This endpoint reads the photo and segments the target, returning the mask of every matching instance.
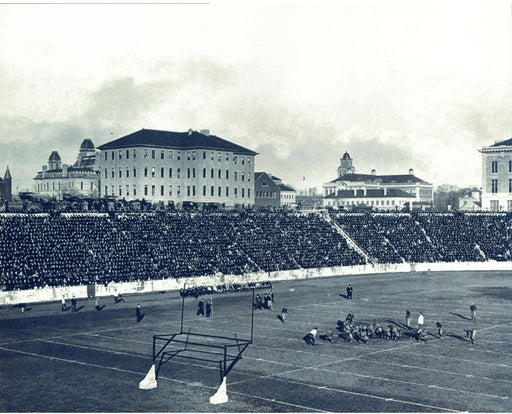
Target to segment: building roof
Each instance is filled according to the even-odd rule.
[[[296,190],[290,186],[283,184],[278,184],[279,187],[281,191],[295,192]]]
[[[9,166],[7,166],[6,171],[4,176],[4,180],[7,180],[12,178],[11,174],[9,170]]]
[[[343,156],[342,159],[345,160],[351,160],[351,158],[348,152],[349,151],[346,151]]]
[[[80,151],[84,150],[87,151],[95,150],[95,147],[91,139],[84,139],[80,147]]]
[[[196,131],[182,132],[176,132],[147,129],[142,129],[128,135],[109,142],[98,147],[101,150],[116,149],[138,147],[150,147],[180,149],[203,149],[229,151],[239,154],[250,155],[257,155],[256,152],[213,135],[205,134]]]
[[[508,146],[512,145],[512,138],[509,139],[497,142],[494,144],[489,146],[491,147],[504,146]]]
[[[425,181],[419,178],[412,174],[383,175],[365,174],[346,174],[335,179],[329,182],[333,183],[341,181],[356,182],[379,182],[383,184],[406,184],[411,183],[430,184]]]
[[[61,161],[61,158],[58,152],[59,151],[52,151],[49,157],[49,162],[56,161]]]
[[[367,199],[374,198],[395,198],[399,197],[404,198],[415,198],[415,196],[404,191],[399,189],[387,189],[385,196],[384,193],[384,189],[366,189],[366,195],[364,195],[364,190],[358,189],[354,195],[354,190],[339,190],[335,193],[332,193],[324,197],[330,199],[346,199],[363,198]]]

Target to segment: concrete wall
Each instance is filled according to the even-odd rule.
[[[338,267],[290,270],[288,271],[249,273],[242,275],[219,275],[208,277],[154,280],[123,283],[111,283],[107,286],[101,285],[95,285],[95,296],[114,296],[117,292],[125,294],[147,293],[182,289],[184,285],[191,286],[213,286],[226,283],[246,283],[264,281],[296,280],[345,275],[356,275],[386,273],[440,271],[512,271],[512,262],[476,262],[388,264]],[[63,296],[68,300],[74,295],[77,299],[89,297],[87,286],[47,288],[19,291],[8,291],[0,292],[0,305],[14,305],[20,303],[27,303],[60,301]]]

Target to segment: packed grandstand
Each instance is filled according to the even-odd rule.
[[[246,273],[370,264],[399,263],[511,261],[512,215],[505,213],[443,213],[423,212],[401,213],[356,213],[328,212],[316,213],[235,211],[231,212],[63,213],[23,214],[0,214],[0,284],[4,290],[20,290],[49,287],[190,277],[220,274],[237,275]]]

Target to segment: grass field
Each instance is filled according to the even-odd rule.
[[[156,390],[139,390],[138,385],[151,366],[153,334],[171,333],[179,330],[181,299],[177,292],[125,297],[126,302],[114,305],[112,297],[103,298],[104,310],[95,312],[93,300],[79,300],[80,312],[60,311],[60,303],[34,304],[23,314],[19,308],[7,307],[0,308],[0,412],[311,412],[320,411],[343,412],[511,412],[512,368],[512,273],[490,271],[389,274],[328,278],[274,283],[275,310],[255,311],[254,340],[227,378],[228,403],[211,406],[208,398],[216,392],[220,379],[218,366],[176,358],[162,365]],[[403,324],[406,308],[411,309],[413,326],[420,310],[425,316],[425,327],[432,334],[426,343],[403,337],[397,341],[371,339],[367,344],[347,343],[335,337],[335,344],[319,342],[314,346],[307,346],[301,338],[316,325],[320,332],[336,329],[336,322],[352,310],[357,323]],[[205,334],[248,337],[251,292],[214,295],[214,317],[210,320],[195,315],[195,299],[187,299],[185,325]],[[465,337],[464,329],[472,326],[469,316],[469,304],[478,304],[477,334],[473,346]],[[354,299],[349,301],[341,295],[349,282],[354,288]],[[444,339],[437,339],[434,320],[443,321]],[[285,324],[276,316],[284,304],[290,310]],[[139,324],[135,318],[135,305],[141,303],[145,316]]]

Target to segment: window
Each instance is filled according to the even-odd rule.
[[[169,194],[168,192],[169,196],[172,196],[172,185],[169,185]]]
[[[221,170],[222,169],[219,169],[218,172],[218,179],[221,179],[221,173],[222,175]]]
[[[126,176],[128,179],[129,175],[129,168],[126,168]]]
[[[229,153],[226,153],[225,160],[228,161],[229,161]]]
[[[251,165],[251,158],[249,157],[247,157],[247,161],[248,165]]]
[[[211,172],[211,178],[214,178],[214,170],[212,167]]]
[[[190,161],[191,159],[191,152],[189,151],[187,151],[187,160]]]
[[[210,195],[213,196],[214,196],[214,186],[211,186],[211,188]]]
[[[122,171],[123,170],[119,169],[119,178],[122,178]]]
[[[221,160],[221,154],[219,151],[218,155],[218,159],[217,157],[219,163]]]
[[[194,184],[192,187],[192,196],[195,196],[196,194],[196,188]]]
[[[191,172],[190,168],[187,168],[187,178],[190,178],[191,176]],[[189,193],[188,195],[190,195]]]
[[[153,148],[152,153],[152,159],[155,159],[155,151]]]
[[[491,173],[498,173],[498,162],[496,161],[492,161],[491,166]]]
[[[118,151],[119,159],[120,161],[122,158],[122,151],[120,150]]]
[[[206,187],[207,186],[203,185],[203,196],[206,196]]]
[[[80,189],[83,190],[83,181],[81,181],[80,184]]]
[[[244,165],[245,163],[245,158],[243,155],[241,158],[241,164]]]
[[[136,156],[136,149],[133,149],[133,157],[135,160]],[[135,196],[135,193],[134,194]]]
[[[122,195],[122,188],[120,185],[118,191],[119,193],[120,198]]]
[[[130,193],[129,186],[129,185],[126,185],[126,195],[129,196],[129,191]]]
[[[161,178],[164,178],[164,167],[161,167]]]
[[[114,160],[115,158],[115,152],[113,151],[111,151],[111,159]]]
[[[107,196],[108,194],[108,186],[104,186],[104,195]]]
[[[218,186],[218,197],[221,197],[221,186]]]
[[[169,178],[172,178],[172,168],[169,168]]]
[[[196,160],[196,151],[194,151],[196,150],[192,151],[192,160]]]
[[[160,154],[160,159],[162,159],[163,161],[164,157],[164,151],[162,150]]]
[[[181,186],[178,185],[176,191],[177,189],[177,196],[180,196],[181,194]]]
[[[235,186],[234,191],[234,197],[237,198],[237,189]]]
[[[229,170],[226,170],[226,179],[229,180]]]
[[[136,169],[134,166],[133,171],[133,177],[136,177]]]
[[[178,151],[177,154],[177,160],[180,160],[181,158],[181,151]]]
[[[508,163],[509,166],[508,171],[510,173],[512,173],[512,161],[511,159]]]
[[[237,164],[237,156],[235,155],[234,154],[233,159],[234,164]]]
[[[509,193],[512,193],[512,179],[509,179]]]
[[[129,159],[130,157],[129,150],[126,150],[126,159]]]
[[[148,158],[148,149],[144,149],[144,158]]]
[[[229,187],[227,186],[226,185],[225,190],[226,197],[229,197]]]
[[[111,178],[114,178],[115,177],[115,173],[114,169],[112,169],[111,174]]]
[[[250,198],[251,197],[250,194],[250,188],[248,188],[247,191],[247,197]]]
[[[206,159],[206,151],[203,151],[203,160]]]
[[[244,181],[245,179],[245,174],[243,171],[241,174],[241,181]]]
[[[136,185],[133,185],[133,195],[136,196],[137,194],[137,189]]]
[[[211,160],[214,160],[214,153],[212,150],[211,155]]]
[[[108,172],[106,168],[104,171],[104,178],[108,178]]]
[[[191,189],[189,185],[187,187],[187,196],[190,197],[191,193]]]
[[[491,193],[498,193],[498,180],[496,179],[492,179],[491,182]]]
[[[147,196],[148,194],[148,187],[149,186],[145,185],[144,190],[144,195]]]
[[[155,177],[155,167],[152,167],[151,175],[152,173],[152,175],[150,176]]]
[[[493,211],[499,211],[499,201],[497,200],[490,200],[490,209]]]
[[[180,175],[181,171],[180,168],[177,168],[177,178],[180,179]]]
[[[206,178],[206,168],[203,168],[203,178]]]
[[[155,196],[155,185],[152,185],[152,189],[151,194],[153,196]]]
[[[104,155],[104,159],[106,162],[108,157],[107,156],[107,152],[105,152]]]
[[[161,189],[160,194],[162,196],[164,196],[164,185],[161,185]]]
[[[148,175],[148,167],[145,167],[144,170],[144,177],[147,177]]]
[[[237,173],[235,170],[234,175],[234,181],[237,181]]]
[[[245,188],[242,188],[241,197],[244,198],[245,192]]]
[[[247,174],[247,181],[250,182],[251,180],[251,174],[249,171]]]
[[[196,178],[196,172],[194,167],[192,170],[192,177],[195,178]]]

